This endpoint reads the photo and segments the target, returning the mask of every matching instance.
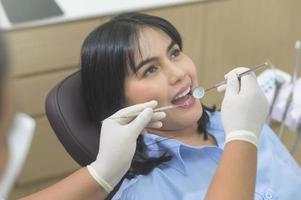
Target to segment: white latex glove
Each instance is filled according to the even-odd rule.
[[[129,168],[136,149],[136,140],[145,127],[154,128],[158,128],[162,127],[162,122],[158,121],[162,119],[167,115],[163,112],[153,113],[153,109],[157,106],[157,101],[151,101],[146,103],[134,105],[120,110],[113,115],[103,121],[101,130],[99,150],[96,160],[87,167],[90,173],[95,180],[108,192],[112,190],[125,174]],[[132,117],[123,117],[136,112],[141,112],[135,119]]]
[[[265,121],[268,110],[268,104],[267,100],[258,83],[256,77],[254,73],[250,73],[241,77],[241,80],[238,79],[237,75],[249,69],[247,68],[236,68],[227,74],[225,77],[227,80],[226,90],[224,98],[222,104],[221,112],[221,116],[225,131],[226,136],[234,132],[249,132],[254,134],[258,137]],[[221,91],[226,87],[222,86],[218,88],[218,91]]]

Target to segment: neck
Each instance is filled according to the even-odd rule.
[[[203,136],[203,134],[200,134],[197,129],[198,125],[196,124],[182,129],[172,130],[164,130],[152,129],[148,129],[148,132],[150,132],[156,135],[157,135],[168,138],[175,139],[189,145],[196,146],[211,145],[215,145],[214,139],[210,136],[209,136],[208,140],[205,140]]]

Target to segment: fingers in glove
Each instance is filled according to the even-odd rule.
[[[157,112],[153,113],[153,115],[151,121],[151,122],[155,122],[165,118],[166,117],[166,113],[164,112]]]
[[[222,84],[224,85],[219,85],[221,86],[217,87],[217,91],[220,92],[222,92],[226,90],[227,84]]]
[[[133,113],[137,113],[142,111],[147,108],[155,108],[157,106],[158,102],[154,100],[144,103],[138,104],[124,108],[120,110],[111,116],[111,118],[115,118],[122,117],[129,115]]]
[[[238,67],[236,68],[235,68],[229,72],[223,77],[226,79],[227,79],[229,73],[233,73],[233,72],[237,74],[238,75],[248,70],[249,70],[249,68],[243,67]]]
[[[150,122],[147,126],[146,128],[153,128],[157,129],[162,127],[163,125],[164,124],[160,121],[155,121],[157,122]]]
[[[249,68],[243,67],[239,67],[237,68],[236,68],[232,70],[226,74],[225,74],[224,78],[227,80],[228,79],[228,75],[229,73],[233,73],[233,72],[237,74],[237,75],[242,73],[248,70],[249,70]],[[219,92],[224,92],[226,90],[227,84],[224,84],[219,86],[218,85],[217,90]]]
[[[228,76],[230,73],[234,73],[239,74],[244,72],[250,69],[248,68],[243,67],[239,67],[237,68],[236,68],[227,73],[224,77],[227,81],[228,77]],[[217,87],[217,91],[220,92],[222,92],[226,90],[227,86],[227,84],[222,84],[224,85],[219,85],[221,86]]]
[[[234,95],[238,94],[240,89],[240,84],[236,73],[232,72],[228,74],[227,75],[227,85],[226,89],[225,96]]]
[[[150,108],[146,108],[129,124],[131,127],[132,128],[136,130],[137,131],[133,131],[139,135],[144,128],[150,123],[153,115],[153,110]]]
[[[113,119],[120,124],[124,125],[128,124],[136,118],[136,116],[132,117],[128,117],[114,118]],[[153,114],[151,119],[151,123],[152,122],[158,121],[166,117],[166,113],[164,112],[156,112],[154,113]]]
[[[260,89],[259,86],[256,76],[254,73],[249,73],[241,77],[241,91],[242,93],[249,92],[249,90],[255,90]]]

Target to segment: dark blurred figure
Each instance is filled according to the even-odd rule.
[[[8,131],[12,117],[11,103],[8,86],[9,85],[8,78],[7,56],[6,53],[4,36],[4,32],[0,30],[0,176],[1,178],[8,156],[8,145],[7,143]]]

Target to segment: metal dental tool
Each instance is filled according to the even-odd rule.
[[[282,138],[284,132],[285,126],[285,122],[288,112],[288,110],[293,98],[293,93],[295,88],[295,84],[298,76],[299,67],[300,63],[300,53],[301,43],[300,41],[296,41],[295,46],[295,62],[294,69],[290,84],[292,84],[292,87],[287,100],[286,103],[284,112],[282,116],[281,122],[281,126],[278,134],[280,139]]]
[[[222,85],[226,84],[228,82],[225,80],[221,82],[214,85],[213,86],[206,89],[205,89],[202,87],[198,87],[194,89],[193,94],[194,97],[199,99],[203,97],[205,93],[206,92],[207,92],[213,89],[217,88]],[[249,73],[257,70],[263,67],[271,66],[271,63],[268,59],[267,61],[261,64],[257,65],[242,73],[238,74],[238,78],[240,78],[245,75]],[[199,91],[203,91],[202,95],[194,95],[195,91],[197,91],[196,93],[200,94],[201,92]]]
[[[154,109],[153,112],[159,112],[167,110],[181,106],[179,105],[169,105],[167,106],[166,106]],[[138,116],[141,112],[136,112],[129,114],[129,115],[117,117],[109,117],[109,119],[113,119],[126,118],[134,117]]]

